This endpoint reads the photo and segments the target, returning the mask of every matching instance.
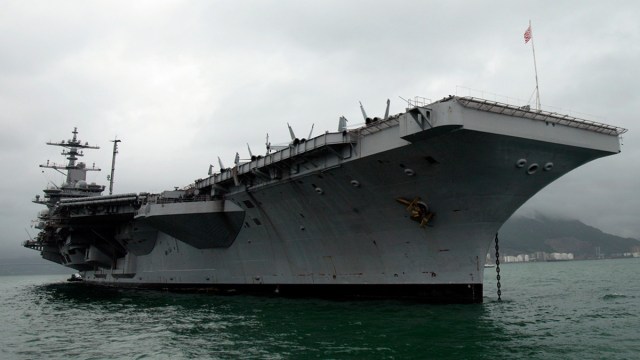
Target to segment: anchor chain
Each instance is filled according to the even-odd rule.
[[[501,281],[500,270],[500,263],[499,244],[498,233],[496,233],[495,238],[495,245],[496,269],[497,289],[498,301],[501,301],[501,286],[500,279]]]

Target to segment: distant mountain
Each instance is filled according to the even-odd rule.
[[[598,229],[587,225],[577,220],[554,219],[541,216],[535,218],[517,217],[509,219],[501,228],[499,234],[501,255],[529,254],[540,251],[550,253],[554,252],[565,253],[573,253],[576,259],[583,259],[596,258],[598,253],[608,257],[618,257],[625,253],[634,252],[640,252],[640,240],[631,238],[625,238],[605,233]]]

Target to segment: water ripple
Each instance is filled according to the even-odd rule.
[[[541,264],[507,265],[503,268],[503,301],[498,302],[487,278],[484,304],[468,305],[426,305],[396,301],[334,301],[237,296],[233,297],[97,288],[59,282],[53,277],[3,277],[0,283],[0,298],[3,324],[0,328],[0,358],[15,359],[106,359],[364,359],[460,359],[526,358],[531,359],[579,359],[598,358],[617,359],[634,358],[639,351],[636,330],[640,321],[635,302],[640,295],[639,285],[634,280],[636,262],[617,263],[616,282],[610,278],[610,262],[598,270],[599,261],[554,264],[546,274]]]

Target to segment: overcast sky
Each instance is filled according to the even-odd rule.
[[[77,125],[81,139],[102,149],[87,152],[84,161],[102,168],[102,172],[89,174],[89,181],[106,184],[111,162],[111,141],[115,136],[122,140],[116,166],[115,192],[156,192],[187,184],[206,176],[209,164],[217,165],[217,155],[230,165],[237,150],[245,158],[247,141],[255,154],[264,152],[265,133],[269,132],[273,144],[288,141],[287,121],[302,138],[315,122],[316,134],[337,128],[339,115],[347,116],[351,124],[362,122],[357,102],[361,100],[370,116],[383,116],[386,98],[391,99],[391,114],[403,111],[402,97],[422,96],[436,100],[451,94],[466,95],[470,92],[492,99],[498,94],[527,103],[535,87],[532,47],[524,44],[523,33],[532,20],[542,106],[627,128],[621,154],[594,161],[549,185],[519,210],[522,215],[539,212],[573,218],[618,235],[640,238],[640,166],[640,136],[636,125],[640,107],[640,30],[639,25],[640,1],[157,1],[0,1],[0,159],[1,163],[0,258],[35,253],[19,246],[24,239],[37,233],[30,222],[42,207],[30,202],[49,182],[60,183],[63,176],[37,167],[47,161],[64,162],[59,149],[44,144],[70,138],[72,129]]]

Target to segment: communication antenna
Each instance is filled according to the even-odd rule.
[[[343,132],[343,131],[347,130],[347,124],[345,124],[349,121],[343,116],[342,115],[339,119],[339,123],[338,130],[339,132]]]
[[[360,107],[363,117],[366,120],[367,119],[367,115],[363,106],[361,102],[359,100]]]
[[[117,139],[117,137],[113,140],[110,141],[114,143],[113,148],[112,164],[111,169],[111,173],[109,179],[109,195],[112,195],[113,191],[114,176],[116,156],[118,152],[117,150],[118,144],[122,140]]]
[[[254,156],[253,156],[252,152],[248,143],[247,142],[248,153],[249,151],[249,156],[252,160]]]
[[[26,228],[24,229],[28,236],[31,241],[33,241],[33,238],[32,237]]]
[[[295,133],[294,132],[292,128],[289,124],[288,122],[287,125],[290,133],[291,139],[292,141],[296,139]]]
[[[389,116],[390,103],[390,99],[387,99],[387,103],[384,117],[384,120],[387,120]]]
[[[311,138],[313,133],[314,127],[315,124],[313,122],[311,129],[307,138],[308,139],[310,139]]]
[[[399,98],[407,103],[407,106],[411,107],[412,106],[411,101],[408,100],[403,98],[404,97],[398,96]]]

